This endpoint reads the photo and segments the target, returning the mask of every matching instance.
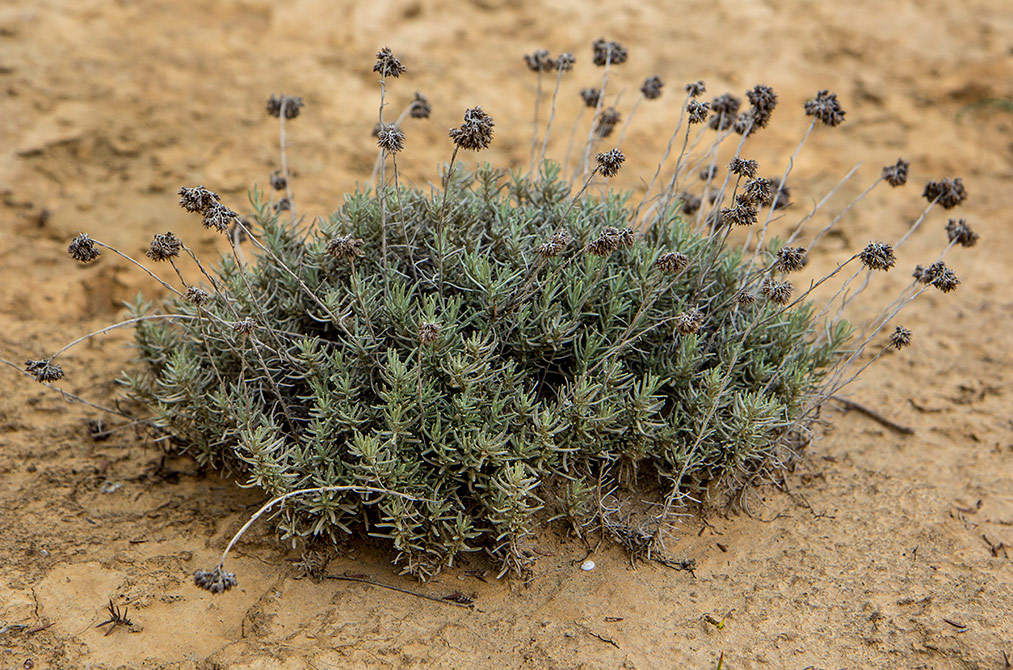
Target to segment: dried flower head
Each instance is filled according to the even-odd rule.
[[[208,303],[211,298],[210,294],[195,286],[191,285],[188,286],[184,296],[187,301],[196,306],[202,306]]]
[[[951,209],[962,203],[966,199],[967,194],[961,178],[956,178],[952,179],[946,178],[938,181],[932,180],[927,182],[923,195],[929,202],[936,201],[945,209]]]
[[[661,254],[655,262],[655,266],[663,272],[672,273],[678,273],[688,266],[689,262],[689,258],[685,254],[678,252],[669,252]]]
[[[233,331],[238,334],[244,336],[252,334],[256,328],[256,322],[250,317],[244,317],[244,318],[231,324]]]
[[[594,132],[596,137],[603,139],[610,136],[621,119],[620,113],[612,106],[601,111],[596,124]]]
[[[716,176],[718,171],[716,165],[710,165],[699,170],[698,176],[701,181],[708,181],[713,180]]]
[[[326,246],[326,253],[340,260],[353,260],[362,254],[361,248],[365,242],[361,239],[355,238],[351,234],[344,236],[336,236],[330,239]]]
[[[743,191],[739,196],[742,202],[755,205],[769,205],[773,198],[772,184],[769,179],[757,178],[746,182],[744,186]]]
[[[736,155],[729,164],[729,172],[738,176],[752,179],[757,176],[758,162],[754,160],[744,159]]]
[[[215,203],[204,211],[203,224],[206,228],[213,228],[220,232],[226,232],[233,221],[237,217],[237,213],[220,203]]]
[[[537,247],[536,252],[544,258],[555,257],[567,246],[572,239],[571,235],[566,230],[564,230],[554,233],[550,239]]]
[[[621,231],[615,227],[609,226],[604,229],[597,238],[590,242],[586,247],[586,251],[591,254],[602,257],[607,257],[620,247]]]
[[[384,123],[377,133],[377,144],[380,148],[388,153],[397,153],[403,150],[405,138],[404,132],[397,124],[391,123],[390,124]]]
[[[837,99],[837,93],[832,93],[828,90],[820,90],[814,99],[808,100],[805,104],[805,114],[812,117],[827,126],[831,127],[835,127],[844,121],[845,112],[841,107]]]
[[[292,204],[289,198],[285,197],[281,197],[273,206],[275,211],[278,212],[286,211],[290,211]]]
[[[691,100],[687,105],[686,109],[688,117],[689,124],[698,124],[703,123],[706,121],[710,106],[708,102],[699,102],[695,100]]]
[[[430,322],[421,322],[418,327],[417,336],[420,345],[425,346],[430,346],[436,342],[442,329],[439,324]]]
[[[685,84],[685,89],[689,97],[694,98],[698,97],[704,93],[706,89],[703,80],[698,80],[698,81]]]
[[[431,105],[427,98],[422,94],[418,92],[415,92],[413,100],[409,107],[409,114],[411,118],[420,119],[429,118],[432,110]]]
[[[605,66],[608,62],[612,65],[618,65],[624,63],[627,59],[628,55],[627,50],[616,41],[607,41],[600,37],[592,43],[593,59],[593,63],[597,66]]]
[[[397,78],[407,70],[394,55],[389,47],[383,47],[376,55],[376,62],[373,67],[372,71],[379,73],[381,77],[385,77],[389,76]]]
[[[764,278],[761,284],[760,291],[762,295],[772,302],[779,305],[784,305],[789,302],[793,288],[792,284],[788,281],[777,281],[768,276]]]
[[[636,242],[636,234],[632,228],[625,228],[620,231],[617,237],[617,243],[619,248],[629,248],[634,246]]]
[[[555,61],[554,65],[556,70],[560,72],[566,72],[571,70],[575,63],[575,58],[573,54],[569,52],[564,52],[559,55]]]
[[[673,321],[676,332],[683,335],[695,333],[700,329],[703,324],[703,314],[701,310],[697,308],[693,308],[679,314],[674,317]]]
[[[713,114],[708,125],[715,130],[722,131],[732,127],[735,122],[738,111],[742,101],[738,98],[729,93],[727,93],[715,98],[710,102],[710,108]]]
[[[802,270],[808,263],[807,250],[803,247],[784,247],[778,250],[777,255],[776,268],[780,271],[786,273],[794,272]]]
[[[664,87],[663,81],[657,76],[651,76],[644,81],[640,89],[644,97],[649,100],[653,100],[658,98],[661,96],[663,85]]]
[[[902,326],[898,326],[890,337],[890,345],[897,350],[903,349],[904,347],[909,346],[912,340],[912,332],[908,329]]]
[[[203,213],[209,208],[221,200],[217,194],[207,189],[202,185],[191,188],[183,187],[179,189],[178,194],[180,198],[179,204],[187,211],[193,213]]]
[[[773,89],[765,85],[757,85],[752,90],[747,91],[746,95],[751,104],[750,115],[751,113],[752,128],[763,128],[767,126],[771,115],[777,103],[777,96]]]
[[[549,50],[537,50],[533,53],[524,55],[524,59],[528,69],[534,72],[546,72],[555,68],[555,62],[551,59]]]
[[[965,219],[950,219],[946,225],[946,229],[948,241],[952,243],[957,243],[964,247],[972,247],[977,243],[979,236],[970,228]]]
[[[887,271],[895,265],[896,258],[891,244],[879,242],[870,242],[859,255],[860,260],[864,266],[872,270],[878,270]]]
[[[279,191],[285,190],[287,187],[287,179],[278,171],[273,171],[270,176],[270,184],[273,189]]]
[[[179,256],[182,243],[171,231],[164,234],[156,234],[153,239],[146,254],[151,259],[155,261],[164,261]]]
[[[745,307],[754,304],[756,301],[756,295],[747,291],[741,291],[736,297],[737,305]]]
[[[86,234],[80,232],[72,241],[68,247],[68,252],[73,259],[82,263],[87,263],[96,259],[101,255],[98,249],[95,248],[95,241]]]
[[[194,582],[196,586],[215,594],[219,594],[228,590],[237,585],[237,581],[235,573],[225,571],[219,566],[210,571],[204,570],[197,570],[194,574]]]
[[[617,148],[615,148],[607,152],[597,154],[596,159],[599,172],[606,178],[612,178],[618,173],[625,159],[624,153]]]
[[[884,166],[882,170],[882,177],[893,187],[897,187],[906,184],[908,175],[909,162],[899,157],[897,161],[894,165]]]
[[[938,261],[924,269],[920,266],[916,266],[914,277],[923,284],[932,285],[940,289],[944,293],[948,293],[955,289],[960,282],[953,271],[946,267],[943,262]]]
[[[277,96],[272,93],[266,105],[267,114],[276,118],[280,118],[283,108],[285,119],[293,119],[299,116],[301,109],[304,104],[301,97],[283,95]]]
[[[755,208],[749,205],[741,203],[729,208],[723,208],[720,213],[720,224],[726,226],[745,226],[752,225],[757,223],[757,212]]]
[[[582,88],[579,93],[586,107],[595,108],[597,107],[601,96],[601,90],[598,88]]]
[[[64,374],[61,366],[50,359],[44,359],[42,360],[29,360],[25,362],[25,368],[28,373],[34,376],[37,381],[41,383],[55,382],[63,378]]]
[[[450,130],[449,136],[459,148],[476,151],[487,148],[492,141],[494,121],[481,107],[477,106],[466,110],[464,116],[464,120],[461,126]]]
[[[682,203],[682,212],[688,215],[692,215],[699,211],[702,202],[700,197],[684,192],[678,196],[678,201]]]

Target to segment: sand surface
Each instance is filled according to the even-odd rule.
[[[611,83],[628,112],[644,77],[658,73],[668,83],[661,100],[641,105],[623,145],[630,158],[618,183],[633,189],[649,178],[671,132],[685,82],[705,79],[709,97],[766,82],[782,97],[770,128],[747,142],[744,153],[780,174],[806,126],[801,104],[821,87],[837,91],[848,114],[842,128],[814,130],[794,165],[795,221],[860,160],[863,164],[816,220],[821,225],[901,155],[911,161],[911,183],[900,189],[877,186],[813,255],[811,266],[829,268],[873,239],[897,240],[922,210],[925,180],[962,176],[971,195],[960,210],[936,210],[902,249],[897,270],[878,278],[852,316],[868,319],[907,282],[911,266],[936,259],[948,217],[964,217],[983,237],[977,248],[952,250],[946,258],[963,282],[955,294],[927,293],[897,319],[916,333],[913,347],[886,356],[845,394],[915,432],[908,436],[831,402],[823,416],[831,423],[781,485],[759,489],[746,514],[685,519],[668,545],[674,557],[696,560],[695,573],[630,562],[620,550],[603,546],[593,554],[596,570],[580,571],[586,547],[553,527],[536,537],[536,578],[528,584],[475,577],[480,560],[423,585],[398,576],[381,550],[353,545],[330,560],[328,575],[352,574],[436,597],[460,593],[474,597],[473,610],[348,581],[296,579],[299,550],[277,544],[265,523],[245,538],[230,561],[241,586],[217,598],[193,587],[187,575],[209,565],[262,497],[163,451],[115,418],[109,439],[92,440],[87,421],[99,416],[3,366],[0,379],[0,668],[716,668],[797,668],[1008,668],[1013,654],[1013,346],[1013,111],[1013,13],[1005,0],[872,2],[622,1],[587,10],[585,2],[403,2],[261,1],[5,0],[0,18],[0,356],[20,364],[114,321],[137,291],[158,296],[149,278],[111,254],[83,268],[66,257],[67,242],[80,230],[140,258],[153,234],[171,230],[212,258],[222,241],[175,205],[179,186],[206,183],[237,210],[278,165],[277,126],[263,111],[269,93],[301,94],[307,105],[288,130],[298,210],[311,217],[326,214],[372,170],[378,86],[370,70],[377,47],[391,45],[410,70],[389,88],[394,110],[423,90],[435,107],[430,121],[408,121],[402,174],[415,182],[432,181],[451,150],[446,134],[465,108],[481,103],[497,120],[497,137],[484,158],[515,168],[527,162],[535,81],[520,56],[537,48],[574,51],[579,63],[564,83],[556,129],[564,139],[578,109],[575,90],[600,82],[588,46],[599,35],[624,42],[631,54]],[[105,405],[116,403],[115,377],[131,358],[125,329],[66,352],[64,388]],[[108,599],[128,608],[133,630],[100,628]]]

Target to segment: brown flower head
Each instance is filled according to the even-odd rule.
[[[891,244],[879,242],[870,242],[859,255],[860,260],[864,266],[872,270],[878,270],[887,271],[895,265],[896,258]]]
[[[754,160],[743,159],[737,155],[729,164],[729,172],[738,176],[752,179],[757,176],[758,162]]]
[[[393,54],[390,48],[384,46],[376,55],[376,62],[373,67],[372,71],[379,73],[381,77],[385,77],[389,76],[397,78],[407,70]]]
[[[945,209],[951,209],[962,203],[966,199],[967,193],[960,177],[952,179],[947,178],[938,181],[932,180],[927,182],[923,195],[929,202],[936,201]]]
[[[700,197],[684,192],[678,196],[678,200],[682,203],[682,212],[688,215],[692,215],[699,211],[702,202]]]
[[[273,189],[279,191],[287,189],[287,179],[278,171],[273,171],[270,176],[270,184]]]
[[[231,324],[233,331],[238,334],[244,336],[252,334],[256,328],[256,322],[250,317],[246,317]]]
[[[221,200],[217,194],[207,189],[202,185],[191,188],[181,187],[177,193],[180,197],[179,204],[187,211],[193,213],[203,213],[209,208]]]
[[[586,247],[586,251],[591,254],[602,257],[607,257],[622,245],[624,245],[624,233],[617,228],[610,226],[604,229],[597,238],[589,243]]]
[[[624,153],[617,148],[615,148],[607,152],[597,154],[596,159],[599,171],[605,178],[612,178],[618,173],[625,159]]]
[[[825,125],[831,127],[835,127],[844,121],[845,112],[841,107],[837,99],[837,93],[832,93],[828,90],[820,90],[814,99],[808,100],[805,104],[805,112],[807,116],[811,116]]]
[[[565,229],[553,234],[553,235],[548,241],[538,246],[536,252],[544,258],[555,257],[567,246],[572,239],[569,233]]]
[[[771,115],[777,103],[777,96],[773,90],[769,86],[761,85],[757,85],[752,89],[747,91],[746,95],[751,104],[751,114],[752,128],[756,129],[766,127],[769,121]]]
[[[560,72],[565,72],[570,71],[573,67],[575,62],[575,58],[573,54],[569,52],[564,52],[559,55],[555,61],[554,64],[555,69]]]
[[[282,197],[272,206],[276,212],[289,211],[291,210],[292,202],[286,197]]]
[[[411,118],[420,119],[429,118],[432,110],[431,105],[427,98],[422,94],[418,92],[415,92],[413,101],[409,107],[409,114]]]
[[[459,148],[476,151],[487,148],[492,141],[494,121],[481,107],[477,106],[466,110],[464,116],[464,121],[460,127],[451,129],[448,135]]]
[[[703,324],[703,312],[697,308],[693,308],[679,314],[674,317],[673,321],[676,332],[682,335],[697,333]]]
[[[644,97],[649,100],[653,100],[658,98],[661,96],[663,85],[663,81],[657,76],[653,76],[646,79],[643,83],[640,89]]]
[[[772,302],[779,305],[786,305],[790,300],[793,287],[789,281],[777,281],[768,276],[764,278],[761,284],[760,291],[762,295]]]
[[[803,247],[785,247],[778,250],[777,255],[776,268],[780,271],[786,273],[796,272],[802,270],[808,263],[807,250]]]
[[[965,219],[950,219],[946,226],[948,241],[952,243],[957,243],[964,247],[972,247],[977,243],[979,236],[968,225]]]
[[[601,90],[597,88],[584,88],[580,90],[580,96],[586,107],[595,108],[597,107],[601,96]]]
[[[688,116],[688,120],[689,124],[699,124],[705,122],[710,108],[709,103],[705,102],[699,102],[695,100],[691,100],[687,105],[686,109]]]
[[[948,293],[956,289],[960,282],[953,271],[946,267],[943,262],[937,261],[925,269],[920,266],[916,266],[914,275],[917,280],[926,285],[932,285],[940,289],[944,293]]]
[[[882,177],[893,187],[897,187],[906,184],[908,175],[909,162],[899,158],[894,165],[884,166],[882,170]]]
[[[716,176],[718,171],[716,165],[710,165],[703,168],[699,171],[698,176],[701,181],[708,181],[713,180]]]
[[[706,89],[703,80],[698,80],[697,82],[693,82],[685,84],[685,89],[689,97],[694,98],[698,97],[704,93]]]
[[[237,581],[235,573],[224,571],[220,566],[211,571],[203,570],[197,570],[194,574],[194,582],[196,586],[215,594],[219,594],[228,590],[237,585]]]
[[[155,261],[164,261],[179,256],[182,243],[171,231],[164,234],[156,234],[153,239],[146,254],[151,259]]]
[[[540,49],[531,54],[524,55],[524,60],[529,70],[533,72],[546,72],[552,70],[555,66],[555,62],[551,59],[549,50]]]
[[[38,382],[43,383],[54,382],[59,380],[65,376],[61,366],[50,359],[44,359],[42,360],[30,360],[26,361],[25,366],[26,371],[33,376]]]
[[[908,329],[902,326],[898,326],[890,337],[890,345],[897,350],[903,349],[904,347],[909,346],[912,340],[912,332]]]
[[[219,232],[226,232],[233,221],[237,217],[237,213],[220,203],[215,203],[204,211],[203,224],[207,228],[213,228]]]
[[[196,306],[202,306],[206,304],[210,301],[211,297],[207,292],[195,286],[192,285],[188,286],[184,297],[187,301]]]
[[[353,260],[362,254],[362,248],[364,241],[349,234],[345,236],[336,236],[330,239],[326,246],[326,253],[334,257],[339,260]]]
[[[593,42],[592,46],[593,56],[593,63],[597,66],[605,66],[608,62],[612,65],[618,65],[623,63],[627,60],[628,54],[626,49],[617,42],[613,41],[606,41],[602,37]]]
[[[759,178],[749,180],[745,184],[742,193],[738,196],[743,203],[757,205],[766,205],[770,204],[773,198],[772,182],[769,179]]]
[[[689,259],[686,255],[679,252],[667,252],[659,256],[655,262],[655,266],[662,271],[668,273],[676,273],[680,272],[689,265]]]
[[[420,322],[417,333],[417,338],[421,346],[431,346],[436,342],[442,329],[439,324],[430,322]]]
[[[720,221],[721,225],[729,226],[733,225],[738,226],[745,226],[752,225],[757,223],[757,213],[756,209],[748,205],[738,204],[733,207],[727,208],[723,208],[720,213]]]
[[[737,305],[745,307],[754,304],[756,301],[756,297],[754,294],[747,291],[741,291],[736,297]]]
[[[388,153],[398,153],[403,149],[404,145],[405,135],[402,129],[398,125],[383,123],[377,134],[377,143],[379,147]]]
[[[742,100],[729,93],[727,93],[715,98],[710,102],[710,107],[713,114],[710,120],[709,124],[712,129],[720,131],[726,130],[734,125]]]
[[[95,247],[95,241],[86,234],[80,232],[72,241],[68,247],[68,252],[73,259],[82,263],[88,263],[98,258],[101,254]]]
[[[594,132],[596,137],[603,139],[610,136],[621,119],[620,113],[612,106],[601,111],[596,124]]]
[[[301,109],[304,104],[301,97],[288,96],[283,94],[276,96],[272,93],[266,105],[267,114],[276,118],[280,118],[284,107],[284,119],[293,119],[299,116]]]

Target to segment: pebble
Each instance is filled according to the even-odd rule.
[[[581,569],[584,571],[589,571],[593,570],[596,566],[593,560],[585,560],[581,565]]]

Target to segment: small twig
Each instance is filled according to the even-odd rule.
[[[29,630],[24,633],[27,635],[34,634],[45,630],[53,626],[56,622],[54,621],[47,624]]]
[[[588,634],[600,640],[613,646],[617,649],[620,649],[619,645],[612,639],[599,634],[589,630],[585,629]]]
[[[452,596],[456,594],[442,598],[437,597],[370,580],[366,578],[340,575],[324,575],[324,578],[343,581],[347,581],[363,583],[383,588],[437,602],[464,608],[473,609],[475,604],[460,602]]]
[[[964,632],[969,629],[969,626],[964,624],[958,623],[944,617],[942,620],[952,626],[958,629],[958,632]]]
[[[915,433],[914,429],[897,423],[887,418],[875,411],[854,401],[838,396],[832,396],[832,398],[842,405],[845,409],[858,411],[888,428],[902,434],[910,435]]]

